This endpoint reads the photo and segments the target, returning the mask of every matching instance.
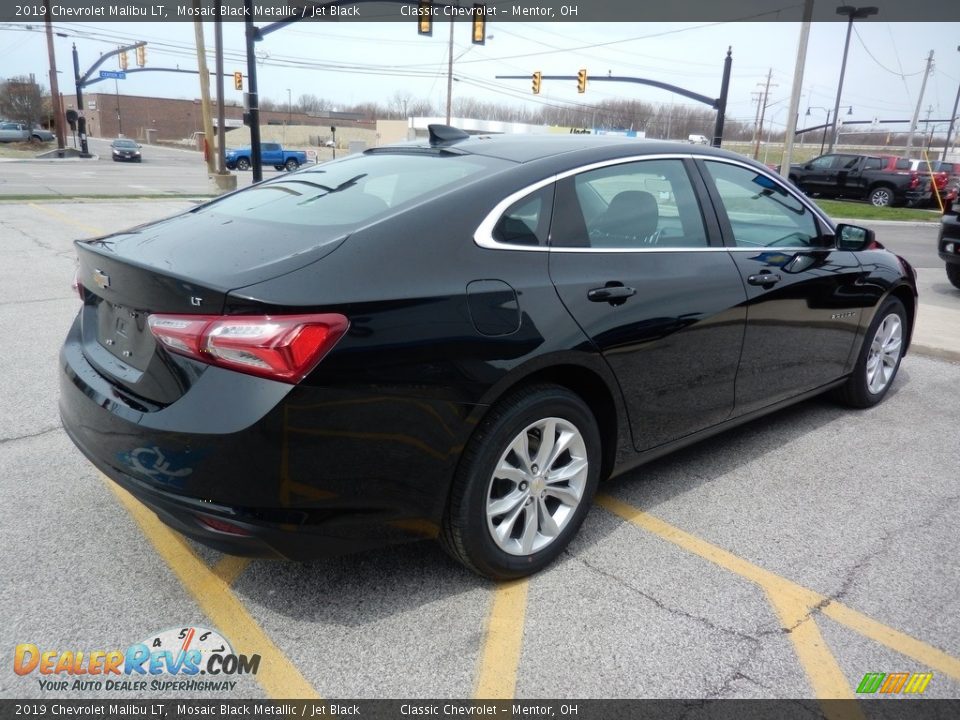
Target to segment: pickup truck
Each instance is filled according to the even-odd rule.
[[[292,171],[297,169],[307,162],[306,153],[301,151],[284,150],[279,143],[261,143],[261,166],[267,166],[272,165],[275,169]],[[252,148],[248,146],[235,149],[227,149],[225,153],[225,164],[228,169],[249,170],[252,164]]]
[[[897,204],[916,205],[931,197],[930,181],[919,173],[908,169],[902,169],[898,158],[834,153],[821,156],[803,164],[791,165],[788,178],[806,194],[815,194],[827,197],[844,197],[867,200],[875,206],[882,207]]]

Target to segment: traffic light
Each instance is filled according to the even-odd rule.
[[[532,80],[532,90],[533,94],[539,94],[541,87],[542,74],[539,70],[533,73]]]
[[[418,35],[432,36],[432,29],[433,7],[431,0],[420,0],[417,11],[418,21]]]
[[[243,75],[241,71],[237,71],[233,73],[235,89],[242,91],[243,87]]]
[[[472,37],[472,44],[485,45],[485,40],[486,34],[485,27],[486,23],[485,6],[481,4],[473,4]]]
[[[128,58],[127,53],[124,49],[119,55],[119,65],[121,70],[126,71],[128,67]]]
[[[138,67],[144,67],[146,63],[146,50],[145,46],[140,46],[136,48],[136,59]]]
[[[577,88],[579,93],[585,93],[586,86],[587,82],[587,69],[579,69],[577,77]]]

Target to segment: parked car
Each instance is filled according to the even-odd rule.
[[[917,303],[916,275],[907,261],[885,250],[868,229],[831,222],[817,206],[760,164],[715,148],[594,136],[499,136],[472,138],[452,127],[430,126],[430,140],[377,148],[273,178],[158,222],[76,244],[81,308],[62,348],[60,412],[68,435],[94,464],[183,534],[231,554],[307,558],[431,536],[471,570],[495,579],[536,573],[560,554],[584,519],[598,482],[708,436],[831,389],[853,408],[871,407],[885,398],[910,343]]]
[[[125,161],[142,162],[141,149],[141,145],[130,139],[126,138],[116,138],[111,143],[111,153],[113,161]]]
[[[945,208],[953,203],[957,196],[957,178],[953,164],[940,161],[931,161],[911,159],[911,169],[925,178],[931,178],[931,189],[935,187],[940,199],[939,204],[933,193],[926,204],[931,206],[938,207],[942,204]]]
[[[31,131],[31,139],[41,142],[49,142],[55,139],[55,134],[48,130],[35,125]]]
[[[260,144],[261,152],[261,166],[272,166],[278,170],[294,171],[307,162],[306,152],[302,151],[296,151],[284,150],[280,143],[264,143]],[[248,170],[252,165],[252,147],[244,147],[237,149],[227,149],[225,153],[225,164],[228,169]]]
[[[27,126],[21,123],[17,123],[8,121],[0,121],[0,142],[23,142],[29,140],[30,136],[30,132]]]
[[[804,164],[791,164],[788,178],[805,193],[830,197],[863,199],[878,207],[900,204],[916,205],[930,198],[932,194],[929,180],[906,167],[900,171],[899,158],[836,153],[832,153],[815,158]]]
[[[938,242],[938,255],[945,263],[947,277],[953,286],[960,290],[960,216],[960,202],[956,201],[947,206],[941,222],[941,227]]]

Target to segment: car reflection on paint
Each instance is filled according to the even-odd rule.
[[[523,577],[548,565],[567,545],[587,513],[598,481],[743,422],[830,389],[851,407],[870,407],[885,398],[909,343],[917,304],[913,269],[883,248],[868,229],[834,223],[762,165],[710,147],[594,137],[471,137],[453,128],[432,125],[430,139],[374,149],[263,182],[168,219],[78,244],[81,307],[61,353],[61,415],[69,436],[94,464],[180,532],[216,548],[237,554],[297,558],[355,551],[432,534],[464,565],[491,578]]]

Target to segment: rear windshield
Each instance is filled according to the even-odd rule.
[[[391,153],[387,154],[354,155],[344,159],[315,166],[262,183],[208,205],[200,211],[233,217],[290,224],[318,226],[354,226],[365,223],[422,199],[450,190],[513,164],[501,159],[470,155],[465,156]]]

